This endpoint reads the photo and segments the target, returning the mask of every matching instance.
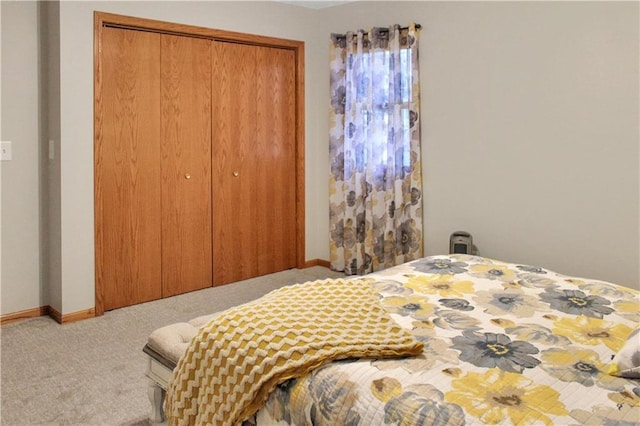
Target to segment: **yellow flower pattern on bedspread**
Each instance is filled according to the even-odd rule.
[[[211,424],[226,425],[239,423],[254,413],[278,384],[288,379],[298,377],[333,360],[349,358],[376,358],[399,357],[421,354],[423,346],[410,332],[400,327],[380,305],[377,297],[367,283],[361,281],[325,280],[283,287],[255,301],[220,313],[199,331],[175,369],[167,393],[165,412],[171,425]]]
[[[460,425],[465,424],[564,425],[591,424],[640,425],[640,380],[611,375],[612,359],[625,345],[640,319],[640,292],[606,282],[565,276],[540,267],[515,264],[469,255],[448,255],[428,257],[363,277],[378,294],[381,304],[399,324],[425,345],[419,357],[388,360],[345,360],[334,362],[299,378],[279,384],[264,405],[247,423],[261,425]]]

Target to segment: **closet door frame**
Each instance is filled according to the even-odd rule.
[[[103,142],[102,129],[103,118],[102,89],[103,74],[102,55],[103,29],[107,27],[128,29],[175,35],[181,35],[219,41],[273,47],[290,50],[295,53],[296,66],[295,87],[295,174],[296,244],[296,268],[304,268],[306,263],[305,254],[305,145],[304,74],[304,42],[207,28],[95,11],[94,16],[94,208],[95,230],[95,316],[104,315],[104,289],[102,265],[101,261],[103,254],[101,227],[102,205],[97,184],[100,180],[98,162],[98,156]]]

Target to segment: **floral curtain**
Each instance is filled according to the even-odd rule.
[[[418,49],[418,31],[413,24],[404,29],[397,25],[386,28],[375,28],[368,32],[349,32],[345,35],[332,35],[330,46],[330,84],[331,96],[330,119],[330,268],[350,274],[365,274],[422,257],[422,213]]]

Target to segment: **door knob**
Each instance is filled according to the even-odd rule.
[[[239,176],[239,172],[237,171],[233,171],[233,175],[234,177],[238,177]]]
[[[185,175],[185,179],[191,179],[191,175],[188,173],[186,174]]]

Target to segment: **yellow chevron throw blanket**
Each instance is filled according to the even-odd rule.
[[[336,279],[310,282],[281,288],[247,304],[222,312],[202,328],[178,363],[168,387],[165,410],[170,425],[206,424],[221,425],[237,424],[253,415],[262,405],[276,385],[291,378],[298,377],[332,360],[351,358],[383,358],[419,355],[424,347],[411,333],[399,327],[379,303],[377,297],[365,281]]]

